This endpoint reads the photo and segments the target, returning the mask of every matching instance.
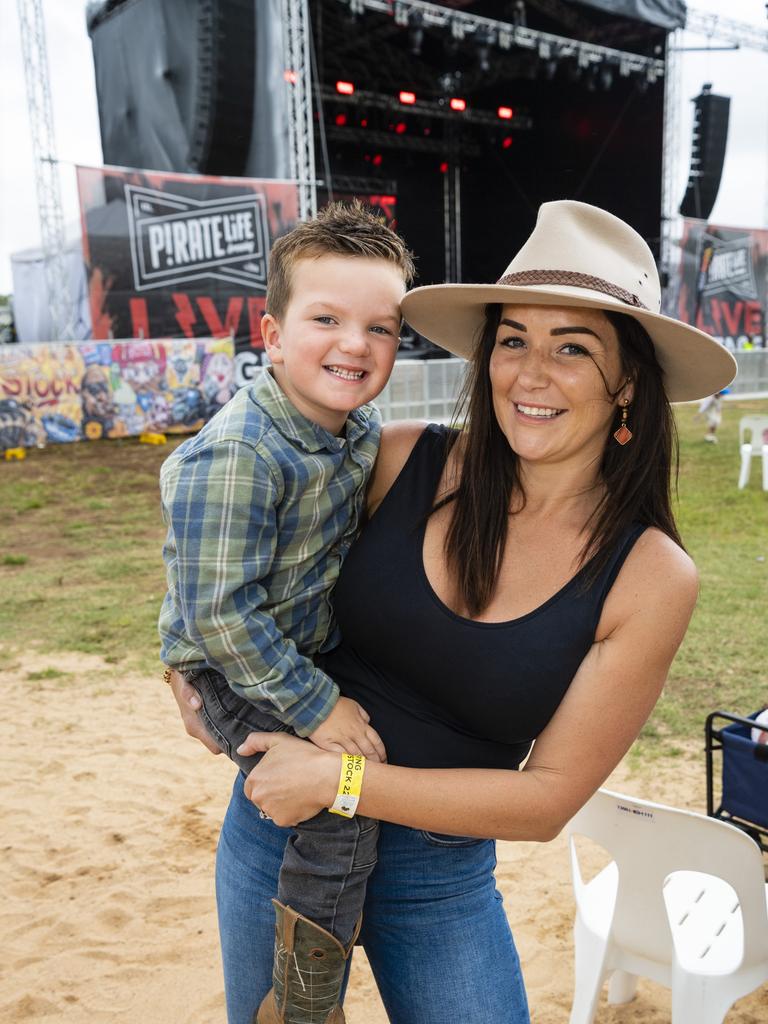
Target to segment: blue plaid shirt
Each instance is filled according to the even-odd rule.
[[[356,533],[367,483],[377,454],[382,424],[375,406],[364,406],[349,415],[343,437],[337,437],[298,413],[266,368],[205,425],[198,435],[183,442],[165,462],[160,475],[162,506],[168,533],[163,551],[168,587],[159,618],[162,662],[181,669],[205,664],[221,672],[238,694],[279,718],[301,736],[312,733],[330,713],[339,695],[338,686],[312,663],[311,656],[338,643],[329,597],[342,561]]]

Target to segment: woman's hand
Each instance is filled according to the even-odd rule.
[[[173,669],[170,675],[170,687],[179,709],[185,729],[188,735],[198,740],[213,754],[221,754],[221,750],[209,734],[199,717],[198,712],[202,705],[200,697],[194,687],[183,678],[182,674]]]
[[[250,755],[264,751],[264,757],[248,776],[244,785],[245,795],[280,827],[293,826],[312,817],[332,804],[336,796],[341,766],[340,754],[324,751],[310,742],[281,732],[273,733],[253,732],[238,748],[239,754]]]

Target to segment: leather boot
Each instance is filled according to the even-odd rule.
[[[254,1019],[254,1024],[345,1024],[345,1018],[339,1000],[346,964],[360,928],[360,921],[347,949],[332,935],[318,925],[273,899],[276,915],[273,986],[262,1002]]]

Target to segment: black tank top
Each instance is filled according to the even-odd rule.
[[[434,424],[426,428],[393,486],[347,556],[334,592],[334,605],[343,638],[341,645],[323,657],[321,666],[337,681],[343,694],[358,701],[371,714],[371,722],[384,740],[390,763],[412,767],[518,767],[535,739],[554,713],[593,641],[604,600],[643,526],[631,526],[595,583],[587,589],[581,584],[584,568],[537,610],[503,623],[479,623],[455,614],[435,595],[424,571],[422,549],[427,520],[445,462],[448,429]],[[579,738],[573,737],[574,752]]]

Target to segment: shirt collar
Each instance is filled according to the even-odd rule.
[[[352,411],[346,419],[344,437],[337,436],[306,417],[296,409],[279,386],[269,369],[265,366],[255,376],[250,386],[251,398],[269,417],[275,427],[289,442],[310,453],[322,450],[339,451],[347,444],[351,444],[368,431],[372,406],[366,405]]]

